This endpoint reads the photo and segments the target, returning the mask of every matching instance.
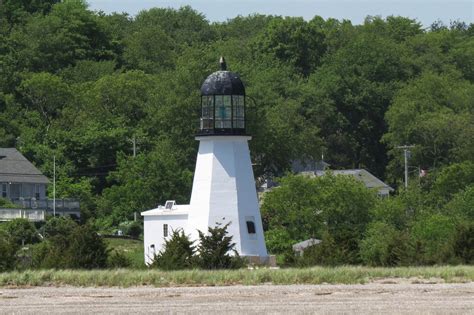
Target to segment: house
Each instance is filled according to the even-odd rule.
[[[15,204],[18,208],[0,208],[0,221],[3,221],[21,217],[39,221],[44,220],[45,214],[51,214],[54,210],[56,215],[70,215],[80,217],[79,202],[75,200],[65,199],[57,199],[53,208],[53,200],[48,199],[46,194],[47,190],[47,186],[50,182],[48,178],[29,161],[15,148],[0,148],[0,198],[6,199]]]
[[[30,162],[18,151],[14,148],[0,148],[0,197],[11,200],[28,199],[34,198],[37,200],[46,199],[46,188],[49,181],[47,177],[45,176]]]
[[[318,176],[324,176],[328,170],[335,175],[353,176],[356,179],[364,183],[367,188],[377,190],[377,194],[381,197],[388,197],[389,195],[394,189],[372,174],[368,171],[364,169],[331,170],[329,170],[330,165],[324,161],[302,160],[295,160],[291,162],[291,169],[292,173],[313,177]],[[262,193],[269,191],[274,187],[278,187],[278,183],[274,182],[271,178],[267,178],[259,188],[259,192]]]

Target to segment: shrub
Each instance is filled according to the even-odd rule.
[[[292,246],[295,242],[291,238],[287,230],[283,228],[276,228],[265,232],[265,239],[267,248],[270,253],[275,254],[285,253],[292,250]]]
[[[19,208],[21,207],[15,204],[9,200],[4,198],[0,198],[0,207],[9,208]]]
[[[87,224],[85,225],[79,226],[74,230],[70,236],[69,246],[65,254],[67,257],[68,267],[73,268],[79,268],[90,269],[107,267],[108,249],[103,239],[91,225]]]
[[[408,241],[404,238],[402,233],[389,224],[382,222],[374,222],[368,227],[365,238],[362,241],[360,247],[360,255],[363,263],[373,266],[394,266],[405,263],[406,259],[405,258],[408,253]]]
[[[169,239],[165,240],[164,249],[157,254],[154,258],[151,267],[156,267],[160,269],[167,270],[176,270],[189,268],[193,267],[195,247],[193,245],[194,242],[190,241],[189,237],[185,235],[183,230],[179,229],[173,231]]]
[[[474,222],[470,221],[458,226],[458,231],[456,239],[454,246],[454,251],[456,256],[460,259],[462,263],[469,264],[474,264]]]
[[[125,221],[119,225],[119,229],[126,235],[136,238],[138,238],[142,233],[143,232],[142,223],[138,221]]]
[[[13,268],[15,264],[15,254],[17,246],[16,244],[12,242],[9,236],[6,232],[0,230],[0,272],[3,272],[9,270]]]
[[[49,238],[54,237],[59,235],[62,236],[67,236],[72,234],[73,230],[79,225],[69,217],[52,217],[47,220],[45,224],[41,229],[44,237]]]
[[[12,242],[19,245],[26,244],[33,244],[39,240],[37,231],[33,223],[26,219],[20,218],[5,223],[5,230],[10,236]]]
[[[451,262],[451,261],[455,256],[454,249],[455,241],[457,233],[455,224],[452,218],[439,214],[433,214],[435,215],[426,216],[418,220],[414,225],[411,232],[411,236],[416,248],[417,254],[420,256],[415,258],[415,261],[421,264],[438,264]]]
[[[65,262],[64,251],[61,251],[56,247],[49,241],[46,240],[42,242],[31,246],[30,245],[31,265],[32,268],[42,268],[46,269],[59,268],[66,268]]]
[[[232,243],[232,236],[227,236],[228,232],[227,229],[230,223],[228,223],[221,227],[218,223],[215,228],[209,227],[207,235],[198,230],[200,243],[197,249],[198,253],[198,265],[204,269],[234,269],[242,267],[244,263],[234,248],[236,243]],[[234,256],[229,255],[233,252]]]
[[[333,237],[328,232],[324,232],[320,243],[306,248],[301,257],[296,257],[296,264],[299,266],[327,265],[333,266],[347,263],[345,260],[345,254],[342,249],[338,247]]]
[[[124,255],[125,254],[116,250],[115,249],[108,257],[107,262],[107,266],[110,268],[126,268],[131,266],[131,262],[129,258]]]

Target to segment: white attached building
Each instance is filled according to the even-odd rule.
[[[164,240],[170,235],[171,230],[182,229],[194,240],[198,240],[198,231],[207,232],[208,227],[230,223],[228,231],[236,245],[235,248],[240,255],[248,257],[253,262],[267,263],[269,258],[266,249],[254,177],[250,157],[248,142],[251,138],[246,132],[245,109],[245,88],[238,75],[226,70],[225,62],[221,59],[222,70],[211,74],[204,82],[201,88],[201,119],[200,130],[196,138],[200,143],[197,158],[190,205],[176,205],[172,201],[161,207],[143,212],[144,222],[145,263],[150,263],[155,253],[163,249]]]

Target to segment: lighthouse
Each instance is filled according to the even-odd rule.
[[[151,254],[162,249],[165,240],[170,234],[170,229],[182,229],[194,240],[198,240],[198,230],[206,233],[209,227],[228,224],[228,232],[232,237],[237,252],[253,262],[268,263],[268,256],[265,244],[264,236],[248,142],[251,138],[246,129],[246,100],[245,87],[238,74],[228,71],[225,60],[221,57],[220,70],[213,73],[206,78],[201,87],[201,109],[200,126],[195,138],[199,143],[191,197],[189,205],[177,205],[172,201],[168,201],[165,205],[142,213],[144,217],[145,260],[149,263]]]

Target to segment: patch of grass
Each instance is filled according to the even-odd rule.
[[[318,267],[299,269],[264,269],[250,270],[246,269],[209,271],[203,270],[168,271],[150,270],[117,269],[113,270],[39,270],[17,271],[0,274],[0,286],[46,286],[50,285],[61,286],[65,285],[80,286],[113,286],[124,287],[148,285],[158,287],[183,286],[212,286],[245,285],[276,284],[280,285],[295,284],[350,284],[365,283],[382,278],[407,278],[425,279],[440,278],[447,282],[467,282],[474,281],[474,266],[445,266],[423,267],[377,268],[350,266],[342,266],[340,267]]]
[[[145,269],[146,267],[144,263],[144,252],[143,241],[140,240],[116,238],[105,238],[106,244],[107,242],[108,248],[112,251],[116,251],[123,254],[130,260],[131,264],[130,269]]]

